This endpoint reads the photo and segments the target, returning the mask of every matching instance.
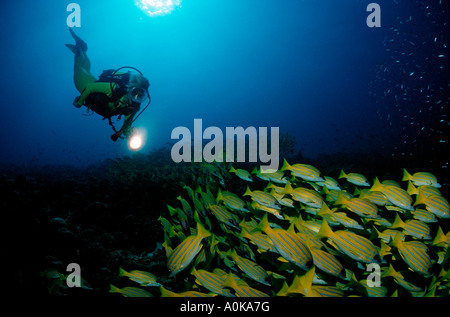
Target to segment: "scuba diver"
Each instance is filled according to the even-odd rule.
[[[106,70],[97,78],[90,73],[91,64],[86,52],[88,45],[69,28],[71,34],[75,41],[75,45],[71,44],[65,44],[74,54],[74,82],[77,89],[81,95],[76,97],[73,103],[75,107],[80,108],[83,104],[90,110],[102,116],[108,120],[115,133],[110,137],[114,142],[119,138],[129,138],[133,133],[132,124],[143,111],[149,106],[151,99],[148,90],[150,84],[140,71],[132,67],[122,67],[116,70]],[[117,115],[119,120],[122,115],[125,116],[123,126],[118,130],[116,130],[110,118]],[[142,103],[148,100],[147,104],[138,115]],[[123,69],[130,69],[134,71],[124,72]]]

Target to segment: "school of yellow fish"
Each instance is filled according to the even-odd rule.
[[[306,164],[290,164],[285,160],[282,169],[265,173],[256,169],[251,172],[231,167],[229,171],[247,187],[241,195],[228,191],[222,186],[199,186],[195,189],[185,185],[185,193],[178,197],[179,206],[168,206],[168,216],[159,218],[164,231],[164,246],[167,259],[167,275],[186,281],[184,290],[174,290],[159,283],[156,276],[148,272],[135,270],[128,272],[121,268],[119,273],[141,286],[120,288],[111,285],[111,292],[116,292],[128,297],[159,296],[170,297],[223,296],[235,297],[288,296],[324,297],[361,296],[377,297],[392,296],[450,296],[450,233],[449,229],[450,207],[448,201],[441,195],[437,178],[432,173],[422,172],[411,174],[404,170],[401,182],[375,179],[371,182],[362,174],[341,171],[338,180],[322,174],[316,167]],[[222,184],[220,165],[210,166]]]

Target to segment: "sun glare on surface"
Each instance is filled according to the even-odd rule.
[[[166,15],[170,13],[177,7],[181,6],[181,0],[135,0],[136,5],[143,11],[148,15],[152,17],[155,16],[159,16]]]

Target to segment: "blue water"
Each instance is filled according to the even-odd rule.
[[[132,0],[79,1],[82,25],[74,31],[88,44],[93,74],[98,76],[103,70],[129,65],[140,69],[150,81],[151,106],[134,124],[147,130],[147,141],[142,153],[177,141],[170,139],[171,131],[178,126],[193,128],[194,118],[202,118],[204,126],[280,127],[280,132],[296,135],[297,147],[305,156],[314,157],[320,154],[363,152],[414,158],[417,152],[431,156],[444,153],[448,138],[448,123],[446,115],[448,107],[446,65],[449,56],[445,34],[444,5],[437,0],[427,2],[428,8],[419,1],[378,1],[382,9],[382,28],[368,28],[366,7],[372,1],[298,0],[273,1],[263,0],[186,0],[169,15],[150,17],[139,9]],[[86,166],[107,159],[131,154],[125,142],[113,142],[109,139],[112,132],[106,120],[95,114],[88,116],[85,107],[78,109],[71,104],[78,93],[73,83],[73,54],[63,44],[73,43],[66,24],[68,1],[24,1],[1,3],[0,15],[2,47],[0,60],[2,72],[0,125],[3,131],[0,143],[0,162],[34,165],[47,164],[63,164]],[[434,163],[441,167],[448,163],[444,158]]]

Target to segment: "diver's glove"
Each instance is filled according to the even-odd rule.
[[[120,131],[116,132],[115,134],[111,135],[111,140],[115,142],[122,134],[122,132]]]
[[[73,104],[76,108],[80,108],[81,106],[78,102],[80,98],[80,96],[79,96],[75,97],[75,98],[73,102]]]

